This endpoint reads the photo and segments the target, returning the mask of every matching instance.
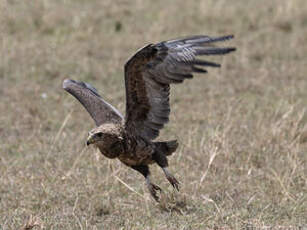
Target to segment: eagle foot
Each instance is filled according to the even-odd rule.
[[[172,186],[178,191],[179,191],[179,184],[180,184],[177,180],[173,175],[170,174],[166,176],[166,177]]]
[[[150,193],[154,199],[158,202],[159,202],[159,196],[157,195],[157,191],[160,191],[161,194],[162,190],[159,186],[156,186],[158,185],[152,183],[148,183],[147,185],[150,192]]]
[[[179,191],[179,183],[175,177],[170,173],[166,167],[165,167],[163,168],[162,168],[164,172],[166,177],[172,186],[178,191]]]

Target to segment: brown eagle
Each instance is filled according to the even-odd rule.
[[[90,131],[87,140],[87,145],[93,144],[98,147],[103,155],[109,158],[118,158],[121,162],[139,172],[145,177],[148,189],[155,200],[158,201],[157,191],[162,191],[160,187],[151,182],[150,177],[149,164],[157,163],[163,170],[166,177],[173,187],[179,190],[179,183],[173,175],[167,170],[168,164],[167,157],[171,155],[177,148],[178,144],[176,140],[155,142],[153,141],[159,134],[159,132],[169,120],[170,108],[169,100],[170,88],[170,83],[181,83],[186,79],[191,79],[194,73],[208,73],[203,67],[221,67],[216,63],[198,59],[198,56],[207,55],[223,55],[236,50],[232,47],[217,47],[214,43],[225,41],[233,38],[233,35],[218,37],[212,37],[201,35],[166,41],[155,44],[150,44],[141,49],[129,59],[125,65],[126,109],[126,114],[125,119],[118,110],[108,103],[98,94],[97,90],[88,83],[67,79],[63,83],[63,88],[79,100],[94,120],[97,127]]]

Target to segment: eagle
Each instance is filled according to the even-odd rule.
[[[95,88],[88,83],[76,80],[66,79],[63,82],[63,89],[75,97],[85,108],[95,122],[96,127],[88,133],[87,144],[96,146],[105,157],[112,159],[117,158],[124,164],[142,174],[145,178],[148,189],[153,198],[159,202],[160,198],[157,193],[163,190],[151,181],[150,174],[149,165],[155,163],[161,167],[167,179],[174,188],[179,191],[179,181],[168,171],[168,161],[167,157],[176,151],[178,144],[177,140],[163,141],[153,141],[159,136],[159,132],[169,120],[170,110],[169,96],[170,94],[170,84],[175,83],[181,83],[186,79],[192,79],[194,73],[207,73],[206,67],[220,67],[220,64],[213,62],[200,59],[199,56],[216,55],[223,55],[237,50],[233,47],[217,47],[216,43],[225,41],[233,38],[233,35],[217,37],[212,37],[200,35],[165,41],[159,43],[147,45],[136,52],[126,63],[124,67],[126,98],[126,113],[125,117],[114,107],[103,99]]]

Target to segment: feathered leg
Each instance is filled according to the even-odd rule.
[[[150,193],[157,202],[159,202],[159,197],[157,195],[157,191],[163,192],[162,191],[162,189],[158,186],[155,184],[151,182],[150,178],[150,174],[149,167],[146,165],[140,165],[136,166],[131,166],[133,169],[139,172],[145,177],[147,186]]]
[[[167,168],[168,166],[168,161],[166,155],[162,153],[158,152],[156,152],[153,156],[153,158],[158,165],[162,168],[165,175],[168,180],[173,187],[178,191],[179,191],[179,183],[175,177],[169,172]]]

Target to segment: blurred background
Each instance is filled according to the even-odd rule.
[[[0,0],[0,208],[0,229],[13,229],[31,227],[38,229],[225,229],[306,226],[307,206],[306,166],[307,118],[305,111],[307,104],[307,2],[303,0],[254,0],[228,1],[224,0],[166,1],[56,0],[26,1]],[[221,69],[209,69],[207,75],[195,75],[194,78],[172,88],[171,97],[172,112],[170,122],[162,132],[160,140],[178,138],[181,147],[170,159],[170,169],[182,184],[180,193],[174,192],[159,169],[152,167],[154,181],[165,190],[161,204],[156,204],[151,200],[142,177],[116,160],[109,160],[100,155],[94,148],[85,148],[87,132],[95,126],[87,113],[75,99],[62,90],[62,79],[69,78],[85,81],[95,86],[104,98],[124,113],[125,109],[125,96],[123,67],[127,59],[144,45],[183,36],[198,34],[217,36],[234,34],[235,39],[220,45],[237,47],[237,51],[224,57],[205,57],[223,64]]]

